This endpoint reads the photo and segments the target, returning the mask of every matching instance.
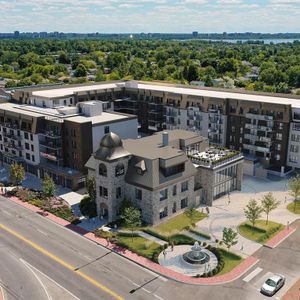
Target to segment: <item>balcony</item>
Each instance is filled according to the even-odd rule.
[[[61,133],[56,132],[52,131],[46,131],[42,133],[39,134],[48,138],[55,139],[61,139]]]
[[[265,153],[270,153],[270,147],[264,147],[248,144],[243,144],[243,148],[249,150],[257,151]]]
[[[23,146],[16,145],[12,143],[4,143],[4,147],[17,150],[20,151],[24,150],[23,149]]]
[[[22,140],[22,137],[20,136],[15,135],[10,133],[4,132],[3,135],[9,139],[15,140],[18,141]]]
[[[274,119],[273,116],[262,115],[258,114],[247,113],[246,116],[246,118],[250,119],[261,120],[268,121],[272,121]]]
[[[12,129],[19,129],[19,126],[15,124],[9,123],[4,123],[3,122],[2,127]]]
[[[40,146],[51,149],[58,150],[62,148],[62,146],[63,145],[59,144],[53,142],[41,141],[39,142]]]

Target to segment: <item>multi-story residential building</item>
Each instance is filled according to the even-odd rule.
[[[69,86],[45,88],[19,89],[14,93],[13,98],[22,103],[35,103],[40,100],[46,107],[49,100],[60,105],[75,105],[79,102],[96,99],[111,102],[111,108],[119,112],[137,115],[140,131],[151,133],[167,129],[182,129],[196,132],[203,136],[208,138],[210,143],[214,145],[223,146],[243,152],[245,156],[245,161],[250,162],[244,170],[248,174],[254,175],[258,167],[262,167],[269,172],[284,175],[293,168],[300,168],[300,160],[298,147],[298,118],[300,107],[300,97],[293,95],[266,94],[196,87],[160,83],[128,81],[113,82],[91,85]]]
[[[96,200],[98,214],[107,218],[112,221],[118,218],[120,204],[125,197],[140,209],[145,222],[151,224],[157,224],[163,219],[179,212],[188,207],[196,207],[201,204],[212,205],[214,200],[231,191],[241,189],[243,155],[236,151],[213,148],[209,146],[207,139],[194,132],[178,130],[160,132],[148,137],[137,139],[126,139],[122,141],[118,136],[112,132],[103,137],[98,150],[92,155],[86,165],[89,171],[89,175],[95,175],[97,194]]]
[[[103,111],[103,103],[99,101],[88,101],[83,103],[79,103],[75,106],[51,106],[49,100],[48,107],[43,107],[36,105],[5,103],[0,104],[0,151],[3,162],[9,164],[13,162],[23,163],[27,171],[31,172],[41,178],[47,173],[52,177],[57,184],[74,189],[84,186],[86,170],[84,166],[90,156],[97,148],[102,137],[112,130],[124,138],[137,138],[137,119],[135,116],[105,111]]]

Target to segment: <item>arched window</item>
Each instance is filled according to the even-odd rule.
[[[115,175],[116,177],[124,175],[125,169],[124,164],[120,163],[116,166],[115,171]]]
[[[99,175],[107,177],[107,168],[106,167],[102,162],[99,166]]]

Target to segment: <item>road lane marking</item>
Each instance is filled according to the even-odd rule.
[[[257,267],[257,268],[245,277],[243,279],[244,282],[249,282],[251,280],[260,273],[263,269],[259,267]]]
[[[19,260],[21,261],[26,265],[31,266],[29,267],[40,273],[50,281],[52,282],[69,294],[70,294],[74,299],[79,300],[81,299],[79,298],[72,293],[64,287],[57,282],[41,271],[30,264],[26,261],[22,259]]]
[[[97,287],[104,292],[108,294],[116,299],[120,300],[124,300],[124,298],[109,288],[102,284],[97,281],[84,273],[80,271],[74,271],[75,267],[67,263],[66,262],[55,255],[51,253],[42,247],[36,244],[30,240],[21,235],[15,231],[9,228],[2,224],[0,224],[0,228],[21,240],[29,245],[38,251],[42,253],[58,263],[68,269],[74,272],[92,284]]]
[[[38,281],[42,287],[45,292],[48,299],[48,300],[52,300],[51,296],[50,296],[46,287],[38,276],[26,262],[27,261],[25,261],[21,259],[20,260],[30,271]]]

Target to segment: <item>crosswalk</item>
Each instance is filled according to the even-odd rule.
[[[255,295],[254,293],[253,295],[253,299],[257,300],[262,299],[266,299],[266,297],[261,294],[260,295],[260,291],[261,287],[268,277],[270,277],[273,273],[260,267],[256,267],[256,268],[244,277],[242,279],[248,286],[256,291]],[[274,299],[279,300],[284,293],[286,289],[286,286],[285,286],[277,292],[271,299]]]

